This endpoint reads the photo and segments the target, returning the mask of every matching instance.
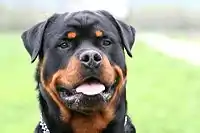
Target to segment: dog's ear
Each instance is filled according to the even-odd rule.
[[[131,57],[132,57],[132,55],[131,50],[134,44],[135,40],[135,28],[134,28],[130,25],[128,25],[123,22],[119,20],[116,20],[117,24],[119,28],[120,29],[118,29],[120,33],[120,37],[122,38],[123,43],[128,55]]]
[[[131,50],[133,45],[135,41],[135,28],[134,28],[130,25],[128,25],[125,23],[121,21],[114,18],[109,12],[102,10],[98,11],[96,11],[102,14],[111,20],[116,26],[121,38],[123,45],[126,50],[128,55],[131,57],[132,57]]]
[[[46,29],[48,24],[52,19],[57,17],[58,15],[59,14],[55,14],[49,18],[45,21],[39,23],[34,26],[26,31],[22,33],[21,37],[23,41],[25,47],[29,54],[30,54],[31,58],[31,63],[33,63],[36,59],[42,48],[43,38],[45,32],[45,28]]]

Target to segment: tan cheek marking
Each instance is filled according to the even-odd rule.
[[[68,40],[69,39],[73,39],[77,36],[76,32],[69,32],[67,35]]]
[[[102,37],[103,36],[103,32],[99,30],[98,29],[95,33],[96,37]]]
[[[70,111],[65,105],[60,98],[59,94],[57,93],[56,86],[57,83],[62,84],[68,86],[69,86],[69,88],[73,87],[77,82],[81,82],[82,78],[81,72],[80,67],[81,69],[80,62],[77,58],[73,57],[71,57],[69,62],[66,67],[66,68],[58,70],[48,81],[44,81],[43,75],[45,60],[44,58],[44,61],[40,63],[40,69],[41,81],[44,87],[49,94],[60,109],[61,113],[61,118],[64,122],[68,122],[69,121],[71,116]]]
[[[114,83],[117,76],[119,77],[118,85],[117,85],[114,93],[110,101],[106,107],[105,108],[104,112],[107,112],[104,114],[108,114],[109,118],[113,118],[114,112],[115,112],[116,104],[117,100],[121,94],[123,90],[123,85],[124,85],[126,81],[126,77],[124,77],[122,69],[118,66],[116,65],[112,66],[109,61],[107,57],[105,56],[103,56],[102,61],[101,74],[100,79],[102,79],[102,80],[107,82],[104,82],[108,84],[112,84]]]
[[[60,99],[58,94],[56,90],[55,89],[55,80],[58,76],[59,78],[60,72],[59,70],[52,78],[52,82],[49,83],[48,81],[48,83],[43,80],[43,76],[42,72],[43,74],[44,62],[46,61],[44,61],[40,64],[42,64],[40,67],[40,69],[41,81],[44,87],[44,88],[49,94],[58,106],[60,108],[61,116],[60,116],[63,121],[68,121],[70,117],[70,113],[68,109],[65,107],[64,103],[62,103],[61,99]]]
[[[123,87],[126,81],[126,77],[123,76],[123,73],[120,67],[116,65],[114,66],[113,67],[119,77],[119,81],[117,82],[119,82],[117,86],[116,85],[116,90],[109,104],[109,106],[112,106],[110,107],[115,106],[116,101],[119,96],[122,92]]]
[[[103,55],[101,68],[100,73],[101,73],[100,78],[102,81],[106,81],[104,82],[109,85],[109,84],[113,84],[115,80],[116,74],[115,70],[114,69],[111,65],[108,59],[105,55]]]

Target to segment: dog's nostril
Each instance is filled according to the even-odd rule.
[[[95,53],[93,57],[94,61],[99,62],[100,62],[102,58],[100,54],[96,53]]]
[[[85,52],[81,53],[79,58],[82,64],[82,65],[92,68],[96,68],[100,66],[102,58],[101,54],[96,51],[92,50],[86,50],[88,51],[83,51]]]
[[[90,58],[91,57],[87,54],[84,55],[80,57],[82,58],[80,60],[83,62],[89,62]]]

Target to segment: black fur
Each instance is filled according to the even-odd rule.
[[[62,69],[72,56],[78,56],[78,55],[82,49],[96,49],[107,56],[111,64],[115,64],[119,66],[123,71],[125,76],[126,68],[125,57],[123,49],[125,49],[129,56],[132,57],[131,50],[135,40],[135,30],[132,26],[128,25],[121,21],[116,19],[109,13],[105,11],[97,11],[93,12],[89,11],[79,11],[81,12],[59,14],[55,14],[51,17],[45,21],[38,24],[30,29],[26,31],[22,34],[22,39],[27,50],[31,57],[31,61],[33,63],[39,54],[39,62],[45,59],[44,72],[43,71],[44,80],[48,80],[57,70]],[[60,111],[58,107],[42,86],[40,76],[40,70],[41,69],[37,68],[36,75],[36,80],[38,84],[37,88],[39,93],[39,97],[40,107],[43,118],[49,129],[51,133],[73,133],[72,128],[68,125],[60,120]],[[136,133],[135,129],[129,117],[128,117],[126,125],[124,126],[125,116],[128,116],[127,113],[126,89],[124,85],[123,92],[119,97],[119,101],[116,107],[115,118],[108,124],[107,128],[102,131],[102,133]],[[58,46],[65,38],[66,33],[74,30],[81,35],[77,40],[70,41],[71,47],[68,49],[60,49]],[[103,30],[106,37],[112,41],[112,45],[108,47],[101,46],[102,40],[96,40],[91,34],[97,27]],[[35,133],[41,133],[41,127],[38,125],[35,130]]]

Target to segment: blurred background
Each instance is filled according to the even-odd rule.
[[[29,56],[24,47],[20,37],[21,33],[35,24],[44,20],[56,12],[62,13],[68,11],[105,9],[112,13],[116,17],[130,24],[137,30],[135,47],[132,49],[133,59],[127,56],[128,74],[128,112],[132,119],[139,133],[200,133],[200,51],[200,39],[199,35],[200,27],[200,1],[198,0],[111,0],[45,0],[36,0],[32,1],[22,0],[0,0],[0,74],[0,86],[1,90],[0,95],[0,133],[29,133],[33,131],[39,119],[39,111],[37,99],[37,92],[35,91],[34,70],[37,63],[31,64]]]

